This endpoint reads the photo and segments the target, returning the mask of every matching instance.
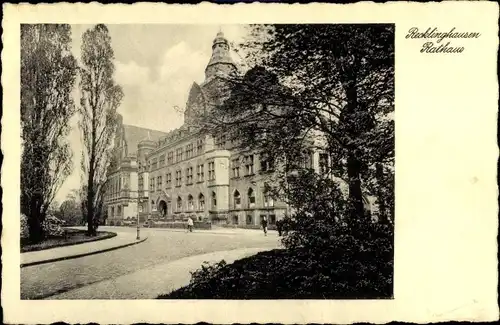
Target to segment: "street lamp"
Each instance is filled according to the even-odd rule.
[[[144,201],[140,199],[139,194],[138,196],[138,204],[137,221],[137,235],[136,239],[139,240],[140,240],[140,219],[139,215],[141,211],[142,213],[142,207],[141,203]]]

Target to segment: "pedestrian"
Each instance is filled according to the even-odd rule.
[[[267,229],[268,223],[266,215],[265,217],[264,215],[261,222],[262,226],[265,236],[267,236]]]
[[[277,220],[276,222],[276,226],[278,233],[278,234],[281,238],[282,234],[282,220]]]
[[[187,224],[189,233],[190,232],[194,231],[193,230],[194,223],[192,219],[190,218],[192,217],[188,217]]]

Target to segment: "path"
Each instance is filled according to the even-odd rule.
[[[136,244],[146,240],[148,236],[141,236],[140,240],[136,240],[136,234],[129,232],[117,232],[117,235],[111,238],[78,244],[67,246],[53,248],[37,251],[21,253],[21,267],[26,267],[69,259],[95,254],[121,248]]]
[[[161,264],[151,268],[145,269],[113,279],[97,283],[47,298],[51,299],[155,299],[158,295],[167,293],[189,284],[191,277],[190,272],[199,269],[203,262],[215,263],[224,260],[228,263],[270,249],[268,248],[248,248],[228,251],[217,252],[193,256]]]

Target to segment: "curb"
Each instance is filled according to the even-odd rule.
[[[101,250],[97,250],[92,252],[84,253],[73,255],[49,259],[21,264],[20,266],[21,268],[26,267],[49,263],[65,260],[73,259],[102,253],[112,251],[118,249],[123,248],[141,243],[147,240],[148,238],[149,237],[144,238],[144,239],[130,243],[108,248]]]

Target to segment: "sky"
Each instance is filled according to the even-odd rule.
[[[245,25],[175,25],[171,24],[159,25],[148,24],[134,25],[107,25],[110,32],[112,45],[115,56],[115,82],[123,87],[124,97],[118,111],[123,117],[124,123],[157,130],[168,131],[181,126],[183,122],[182,110],[185,106],[190,88],[193,82],[203,83],[205,68],[210,59],[212,42],[218,32],[222,31],[229,42],[237,44],[243,40],[247,31]],[[74,116],[71,122],[72,129],[68,138],[73,151],[73,171],[56,195],[55,200],[61,204],[71,191],[80,187],[80,163],[82,147],[80,135],[77,125],[78,116]],[[79,62],[81,41],[83,33],[94,25],[72,25],[72,51]],[[241,57],[232,50],[231,56],[237,64],[242,64]],[[79,102],[75,84],[74,96],[75,103]]]

